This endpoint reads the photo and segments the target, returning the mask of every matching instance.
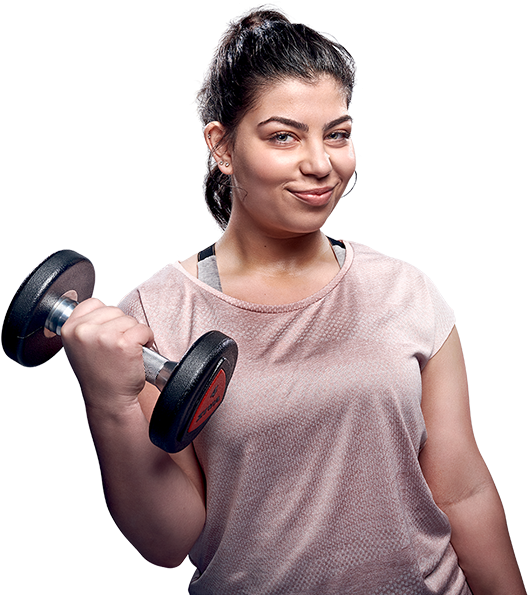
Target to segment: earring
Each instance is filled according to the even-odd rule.
[[[225,166],[226,168],[230,166],[231,165],[227,162],[225,162]]]
[[[224,165],[224,163],[221,159],[221,161],[219,161],[219,165]]]
[[[356,186],[357,182],[357,167],[356,170],[354,173],[354,183],[352,184],[352,188],[351,188],[340,198],[345,198],[345,196],[348,196]]]

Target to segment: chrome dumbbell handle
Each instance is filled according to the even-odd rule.
[[[154,385],[161,391],[164,389],[171,375],[178,364],[177,362],[171,361],[154,351],[143,346],[143,359],[146,379],[149,383]]]
[[[68,319],[77,305],[78,305],[78,302],[68,297],[63,296],[57,300],[51,309],[44,325],[50,332],[60,336],[62,327]]]
[[[177,366],[177,362],[171,361],[154,351],[143,346],[143,358],[146,380],[162,391],[172,373]],[[47,330],[60,336],[62,327],[78,304],[76,300],[63,296],[52,307],[44,325]]]

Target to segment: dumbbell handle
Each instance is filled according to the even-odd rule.
[[[172,373],[177,366],[177,362],[171,361],[154,351],[143,346],[143,359],[146,379],[149,383],[154,385],[161,391],[165,386]],[[55,303],[50,312],[44,326],[51,332],[60,336],[62,327],[78,304],[78,302],[68,297],[63,296]]]

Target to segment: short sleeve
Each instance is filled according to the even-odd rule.
[[[445,300],[435,285],[428,277],[424,276],[427,290],[430,302],[431,312],[433,319],[433,325],[434,333],[431,351],[428,359],[432,358],[440,349],[451,333],[455,324],[455,315],[453,310]]]
[[[118,306],[124,313],[135,318],[139,322],[148,325],[148,322],[146,314],[142,304],[141,297],[139,290],[135,289],[121,300]]]
[[[136,319],[137,321],[150,327],[150,324],[142,301],[139,289],[135,289],[122,299],[118,305],[119,308],[126,314]],[[159,349],[155,340],[151,348],[151,349],[159,353]]]

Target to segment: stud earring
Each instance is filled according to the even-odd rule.
[[[225,162],[225,167],[229,167],[231,165],[227,162]]]
[[[219,161],[219,165],[224,165],[224,163],[221,159],[221,161]]]

